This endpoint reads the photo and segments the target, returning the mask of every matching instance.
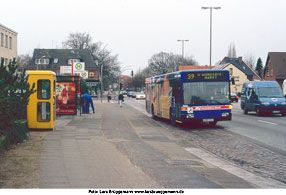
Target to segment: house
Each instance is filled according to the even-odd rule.
[[[281,87],[285,78],[286,80],[286,52],[269,52],[268,55],[265,66],[263,74],[264,76],[263,75],[264,80],[270,80],[277,81]]]
[[[14,60],[12,59],[17,59],[17,37],[18,33],[11,29],[1,24],[0,25],[0,64],[2,60],[4,61],[4,65],[8,65],[9,63],[10,62]]]
[[[235,79],[235,85],[231,84],[231,92],[235,92],[239,94],[240,94],[242,89],[242,85],[244,82],[256,80],[260,80],[260,78],[258,74],[249,66],[242,60],[242,57],[234,58],[225,57],[221,62],[221,63],[214,68],[215,69],[220,69],[229,70],[230,72],[230,77]]]
[[[120,82],[122,85],[122,90],[128,90],[128,84],[131,79],[131,77],[127,75],[120,75]]]
[[[195,70],[206,69],[210,69],[210,66],[208,65],[201,65],[203,66],[195,65],[180,65],[179,67],[179,71],[184,70]],[[211,66],[211,69],[215,67],[216,66]]]
[[[95,62],[95,60],[90,51],[86,49],[34,49],[32,60],[29,66],[28,65],[28,70],[49,70],[54,71],[57,75],[61,75],[65,74],[67,75],[71,75],[69,66],[70,68],[73,60],[74,63],[79,62],[85,62],[85,68],[88,72],[88,77],[87,82],[99,82],[99,74],[98,67]],[[91,84],[90,86],[95,86],[95,84]]]

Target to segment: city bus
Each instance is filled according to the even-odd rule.
[[[170,120],[171,124],[175,125],[178,123],[192,123],[197,122],[202,123],[206,123],[210,125],[215,125],[219,121],[224,121],[231,120],[232,116],[231,111],[232,107],[230,99],[230,78],[228,70],[185,70],[152,77],[145,79],[146,89],[146,109],[148,113],[152,114],[152,119],[161,118]]]

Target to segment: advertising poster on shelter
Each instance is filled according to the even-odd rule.
[[[56,114],[63,115],[63,114],[67,115],[71,115],[76,114],[76,86],[74,82],[57,82],[56,87]]]

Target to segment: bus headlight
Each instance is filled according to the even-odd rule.
[[[261,102],[262,105],[270,105],[270,103],[268,102]]]
[[[194,118],[195,117],[194,114],[189,114],[188,113],[187,118]]]
[[[286,105],[286,102],[282,102],[281,105]]]
[[[228,112],[226,113],[222,113],[222,117],[226,117],[230,115],[229,114]]]

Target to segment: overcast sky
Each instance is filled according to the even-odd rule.
[[[185,46],[185,55],[191,55],[202,65],[209,64],[209,10],[201,10],[201,6],[220,6],[222,10],[214,10],[213,15],[213,63],[223,59],[226,55],[230,44],[234,43],[238,56],[245,56],[249,54],[262,58],[264,64],[269,51],[286,51],[286,0],[280,0],[6,0],[1,2],[0,23],[18,32],[18,54],[32,54],[34,48],[59,48],[70,32],[87,32],[91,34],[94,40],[103,42],[113,54],[118,54],[122,67],[130,66],[135,70],[146,67],[151,56],[162,51],[181,54],[181,43],[177,42],[178,39],[189,39]]]

